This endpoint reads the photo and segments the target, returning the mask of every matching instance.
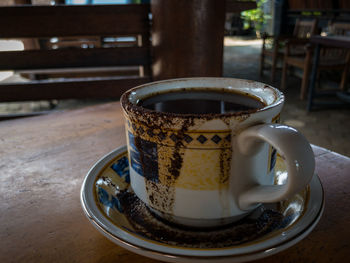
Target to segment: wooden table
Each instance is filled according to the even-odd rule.
[[[312,36],[310,39],[310,43],[315,44],[316,46],[313,62],[309,89],[308,100],[307,111],[311,111],[314,106],[328,106],[343,105],[344,103],[338,100],[337,101],[317,102],[319,103],[313,102],[315,98],[321,95],[321,94],[316,94],[315,90],[317,75],[318,67],[320,56],[321,46],[329,47],[344,48],[350,49],[350,36]],[[327,94],[322,94],[324,96],[328,96],[333,94],[325,93]]]
[[[80,204],[79,193],[82,182],[90,167],[102,156],[115,148],[125,144],[124,121],[119,103],[112,103],[76,110],[36,117],[0,122],[0,173],[0,262],[116,262],[155,262],[155,261],[132,253],[114,244],[98,232],[85,217]],[[318,225],[310,235],[292,248],[257,262],[342,262],[350,257],[350,159],[330,151],[314,146],[318,173],[325,188],[326,204],[324,215]]]

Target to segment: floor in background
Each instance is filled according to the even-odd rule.
[[[302,101],[298,98],[301,84],[301,80],[293,77],[288,77],[288,86],[285,92],[286,102],[281,117],[282,122],[295,128],[301,131],[311,143],[326,148],[344,155],[350,156],[350,106],[346,109],[325,109],[309,112],[306,111],[306,101]],[[249,39],[245,42],[243,38],[235,37],[226,37],[224,51],[224,76],[238,78],[255,80],[263,82],[279,88],[281,72],[279,70],[277,79],[275,83],[271,83],[269,79],[270,71],[266,71],[264,77],[260,78],[258,73],[261,47],[262,41]]]

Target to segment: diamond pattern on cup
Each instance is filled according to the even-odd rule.
[[[189,143],[194,139],[192,137],[186,134],[184,136],[184,140],[188,143]]]
[[[222,139],[220,136],[216,135],[214,135],[211,139],[214,143],[218,144]]]
[[[138,130],[138,134],[143,134],[144,133],[144,129],[141,127],[139,127]]]
[[[147,134],[151,137],[155,136],[154,135],[153,130],[152,129],[148,129],[147,132]]]
[[[197,136],[197,141],[198,141],[202,144],[206,142],[208,140],[205,136],[201,135],[198,137]]]
[[[164,140],[166,138],[166,134],[164,132],[160,131],[157,135],[159,139],[160,138],[162,140]]]
[[[228,134],[225,138],[226,141],[231,142],[231,134]]]
[[[178,138],[174,133],[170,135],[170,139],[174,142],[176,143],[178,140]]]

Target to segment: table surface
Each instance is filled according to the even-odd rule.
[[[102,156],[116,148],[125,144],[124,121],[119,103],[110,103],[81,109],[30,118],[0,122],[0,174],[0,262],[143,262],[156,262],[128,251],[114,244],[98,232],[84,215],[80,204],[79,193],[82,182],[90,167]],[[324,214],[319,223],[310,235],[296,245],[282,252],[255,262],[341,262],[350,256],[350,159],[336,153],[314,146],[313,148],[316,158],[316,169],[324,186],[326,203]]]
[[[313,36],[310,38],[310,42],[315,44],[319,44],[327,46],[345,48],[350,48],[350,36]]]

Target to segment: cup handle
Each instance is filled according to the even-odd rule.
[[[277,150],[284,160],[286,164],[288,176],[286,184],[282,185],[259,185],[253,186],[249,189],[244,191],[239,197],[238,203],[242,210],[248,209],[253,205],[259,203],[270,203],[280,201],[290,197],[305,187],[311,179],[314,173],[315,163],[314,155],[311,146],[304,136],[295,129],[286,125],[278,124],[262,124],[247,128],[237,136],[237,141],[238,147],[243,155],[253,155],[264,140],[271,145]]]

